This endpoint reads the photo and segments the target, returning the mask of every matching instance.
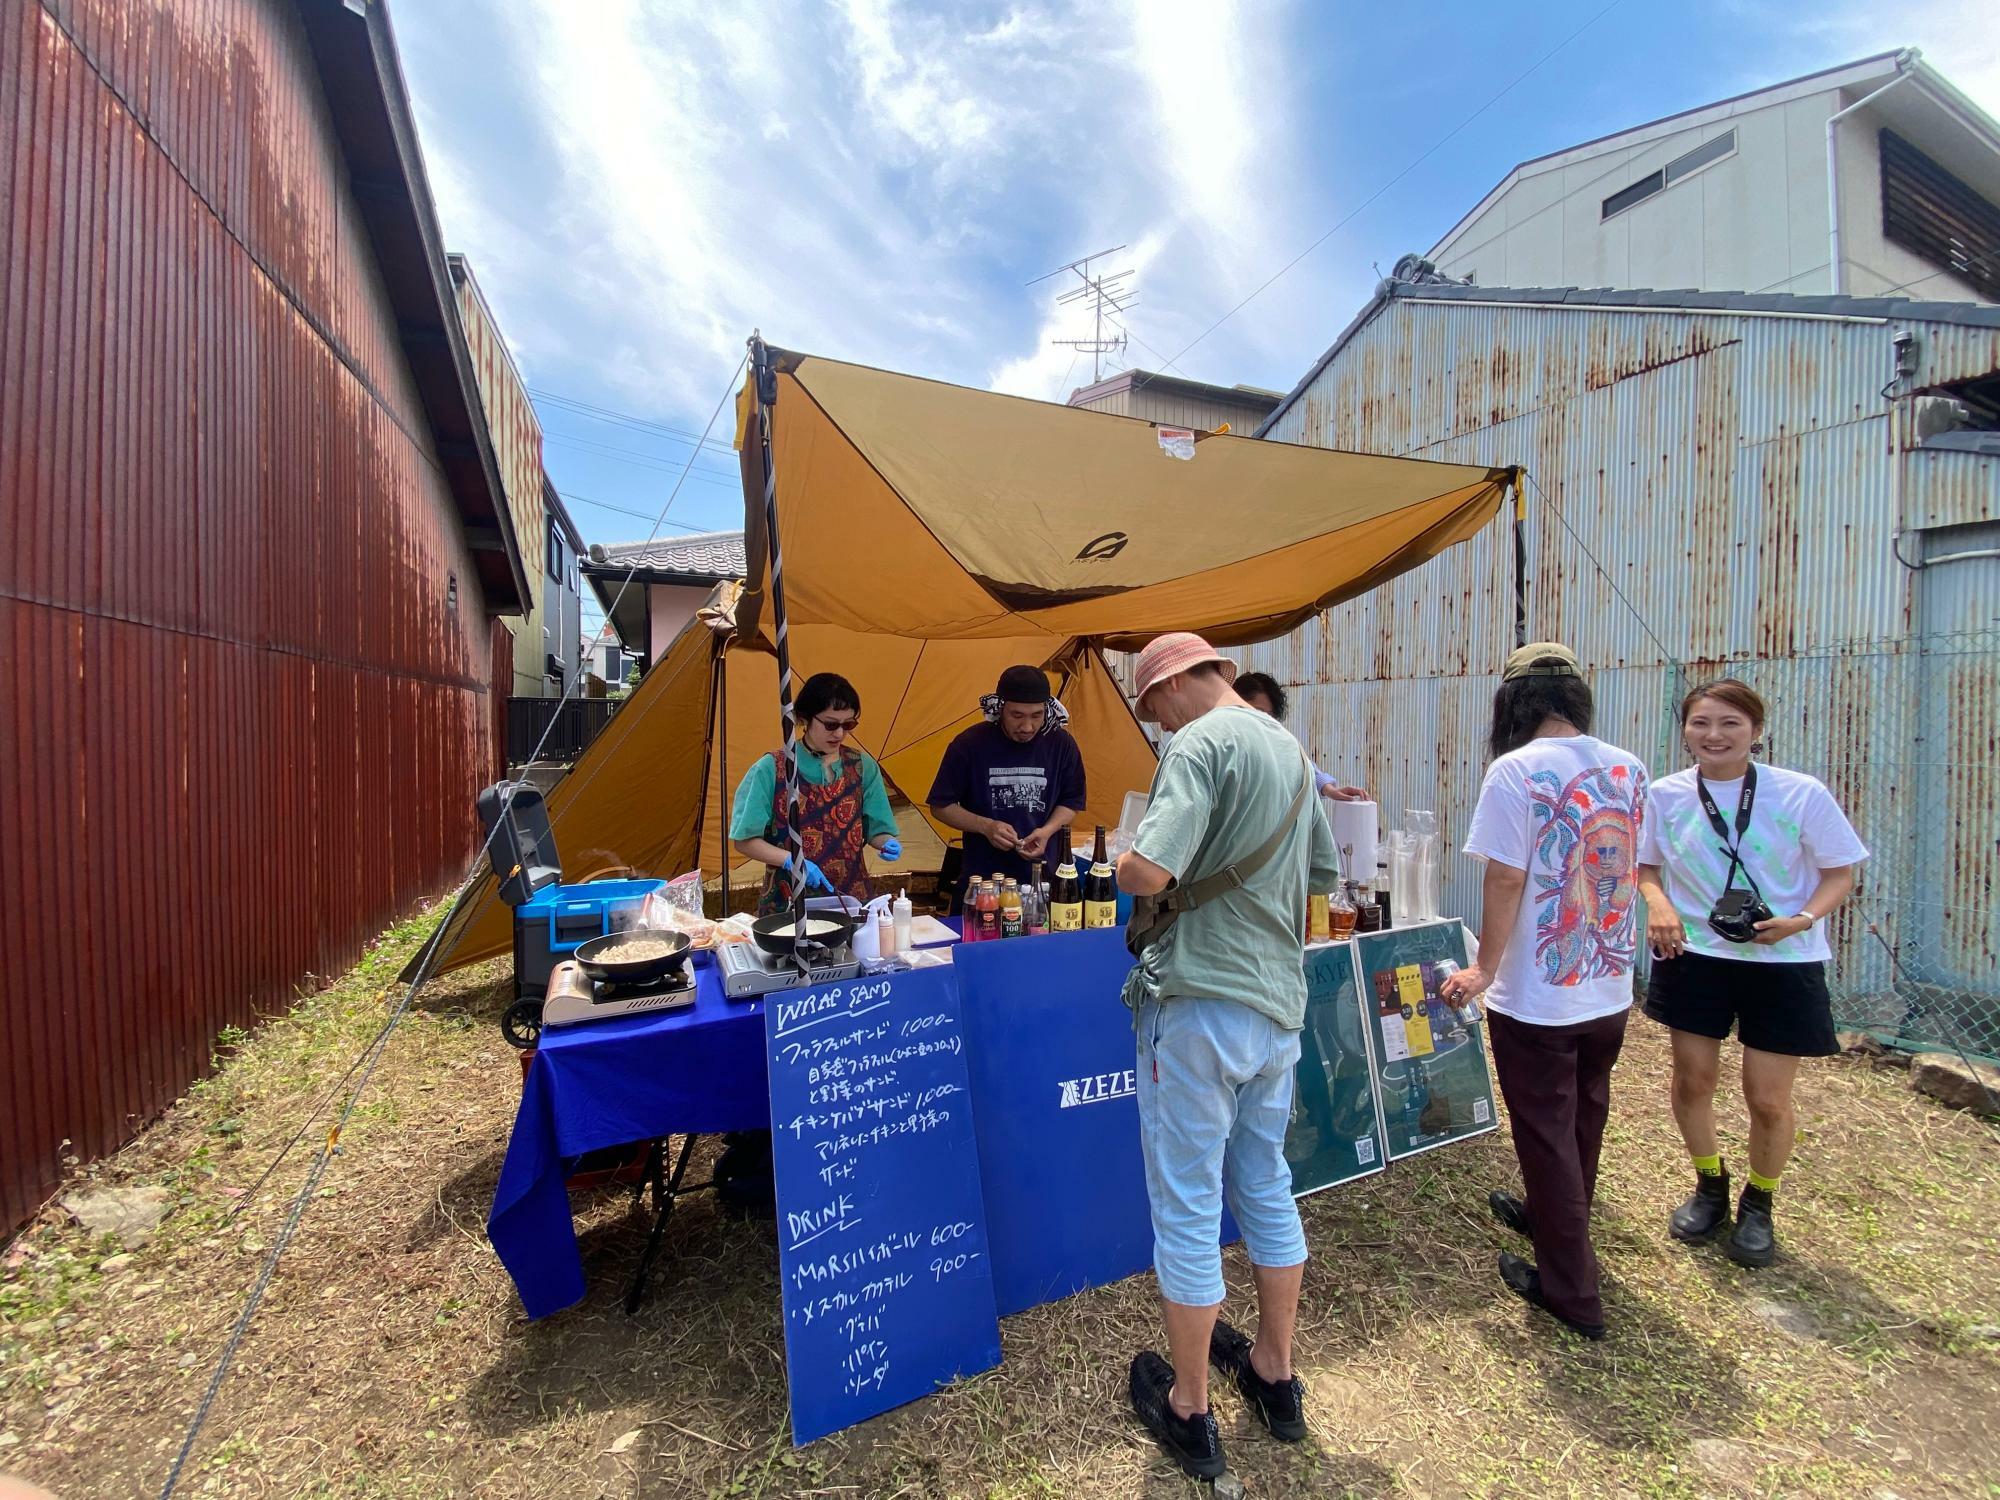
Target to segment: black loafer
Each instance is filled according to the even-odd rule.
[[[1268,1382],[1257,1374],[1250,1360],[1252,1340],[1218,1318],[1211,1336],[1210,1363],[1219,1371],[1233,1379],[1246,1404],[1275,1438],[1287,1442],[1301,1442],[1309,1432],[1303,1413],[1304,1383],[1295,1375],[1282,1382]]]
[[[1217,1427],[1211,1411],[1185,1419],[1173,1412],[1168,1398],[1174,1382],[1172,1366],[1155,1351],[1144,1351],[1135,1357],[1130,1371],[1130,1398],[1140,1421],[1184,1472],[1198,1479],[1214,1481],[1227,1471]]]
[[[1730,1225],[1730,1180],[1727,1173],[1716,1175],[1698,1175],[1695,1191],[1670,1214],[1669,1233],[1675,1239],[1691,1243],[1706,1243]]]
[[[1724,1247],[1726,1255],[1737,1264],[1750,1268],[1763,1268],[1772,1264],[1777,1253],[1770,1195],[1750,1186],[1743,1190],[1734,1227]]]
[[[1511,1291],[1584,1338],[1598,1342],[1606,1337],[1606,1326],[1601,1323],[1585,1323],[1574,1320],[1550,1308],[1542,1292],[1538,1270],[1531,1264],[1519,1257],[1503,1251],[1497,1259],[1501,1278]]]
[[[1503,1191],[1495,1190],[1489,1194],[1488,1203],[1491,1214],[1501,1225],[1525,1237],[1531,1237],[1531,1228],[1525,1204],[1519,1197]]]

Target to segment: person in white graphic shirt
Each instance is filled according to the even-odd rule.
[[[1672,1031],[1672,1110],[1696,1170],[1696,1190],[1669,1217],[1669,1233],[1682,1241],[1704,1242],[1728,1231],[1725,1249],[1731,1260],[1753,1268],[1775,1259],[1774,1194],[1795,1142],[1793,1087],[1802,1058],[1838,1052],[1824,972],[1832,953],[1823,925],[1855,888],[1855,867],[1870,855],[1827,787],[1810,775],[1752,761],[1767,718],[1763,699],[1741,680],[1722,679],[1696,686],[1681,703],[1682,739],[1697,765],[1658,780],[1641,851],[1640,888],[1646,902],[1654,964],[1644,1009]],[[1714,1111],[1722,1041],[1734,1028],[1743,1046],[1742,1087],[1750,1118],[1747,1182],[1731,1224],[1729,1175],[1723,1166]]]

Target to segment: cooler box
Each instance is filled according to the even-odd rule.
[[[661,879],[602,880],[570,885],[548,884],[514,908],[513,951],[517,998],[544,999],[552,969],[586,941],[633,924],[645,897],[665,884]]]

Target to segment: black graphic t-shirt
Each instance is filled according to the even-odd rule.
[[[1085,773],[1079,748],[1067,730],[1054,729],[1025,744],[1013,742],[997,724],[981,723],[958,734],[945,751],[927,801],[933,808],[955,803],[980,816],[1004,821],[1023,838],[1046,821],[1057,806],[1080,810],[1085,806]],[[980,834],[964,834],[964,873],[967,877],[1008,876],[1027,880],[1032,873],[1029,862],[1015,853],[998,850]]]

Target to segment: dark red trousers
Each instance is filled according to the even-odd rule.
[[[1528,1024],[1488,1010],[1487,1027],[1491,1052],[1510,1119],[1543,1294],[1551,1310],[1580,1323],[1602,1323],[1598,1262],[1589,1235],[1589,1219],[1609,1105],[1611,1071],[1622,1048],[1628,1011],[1565,1027]]]

